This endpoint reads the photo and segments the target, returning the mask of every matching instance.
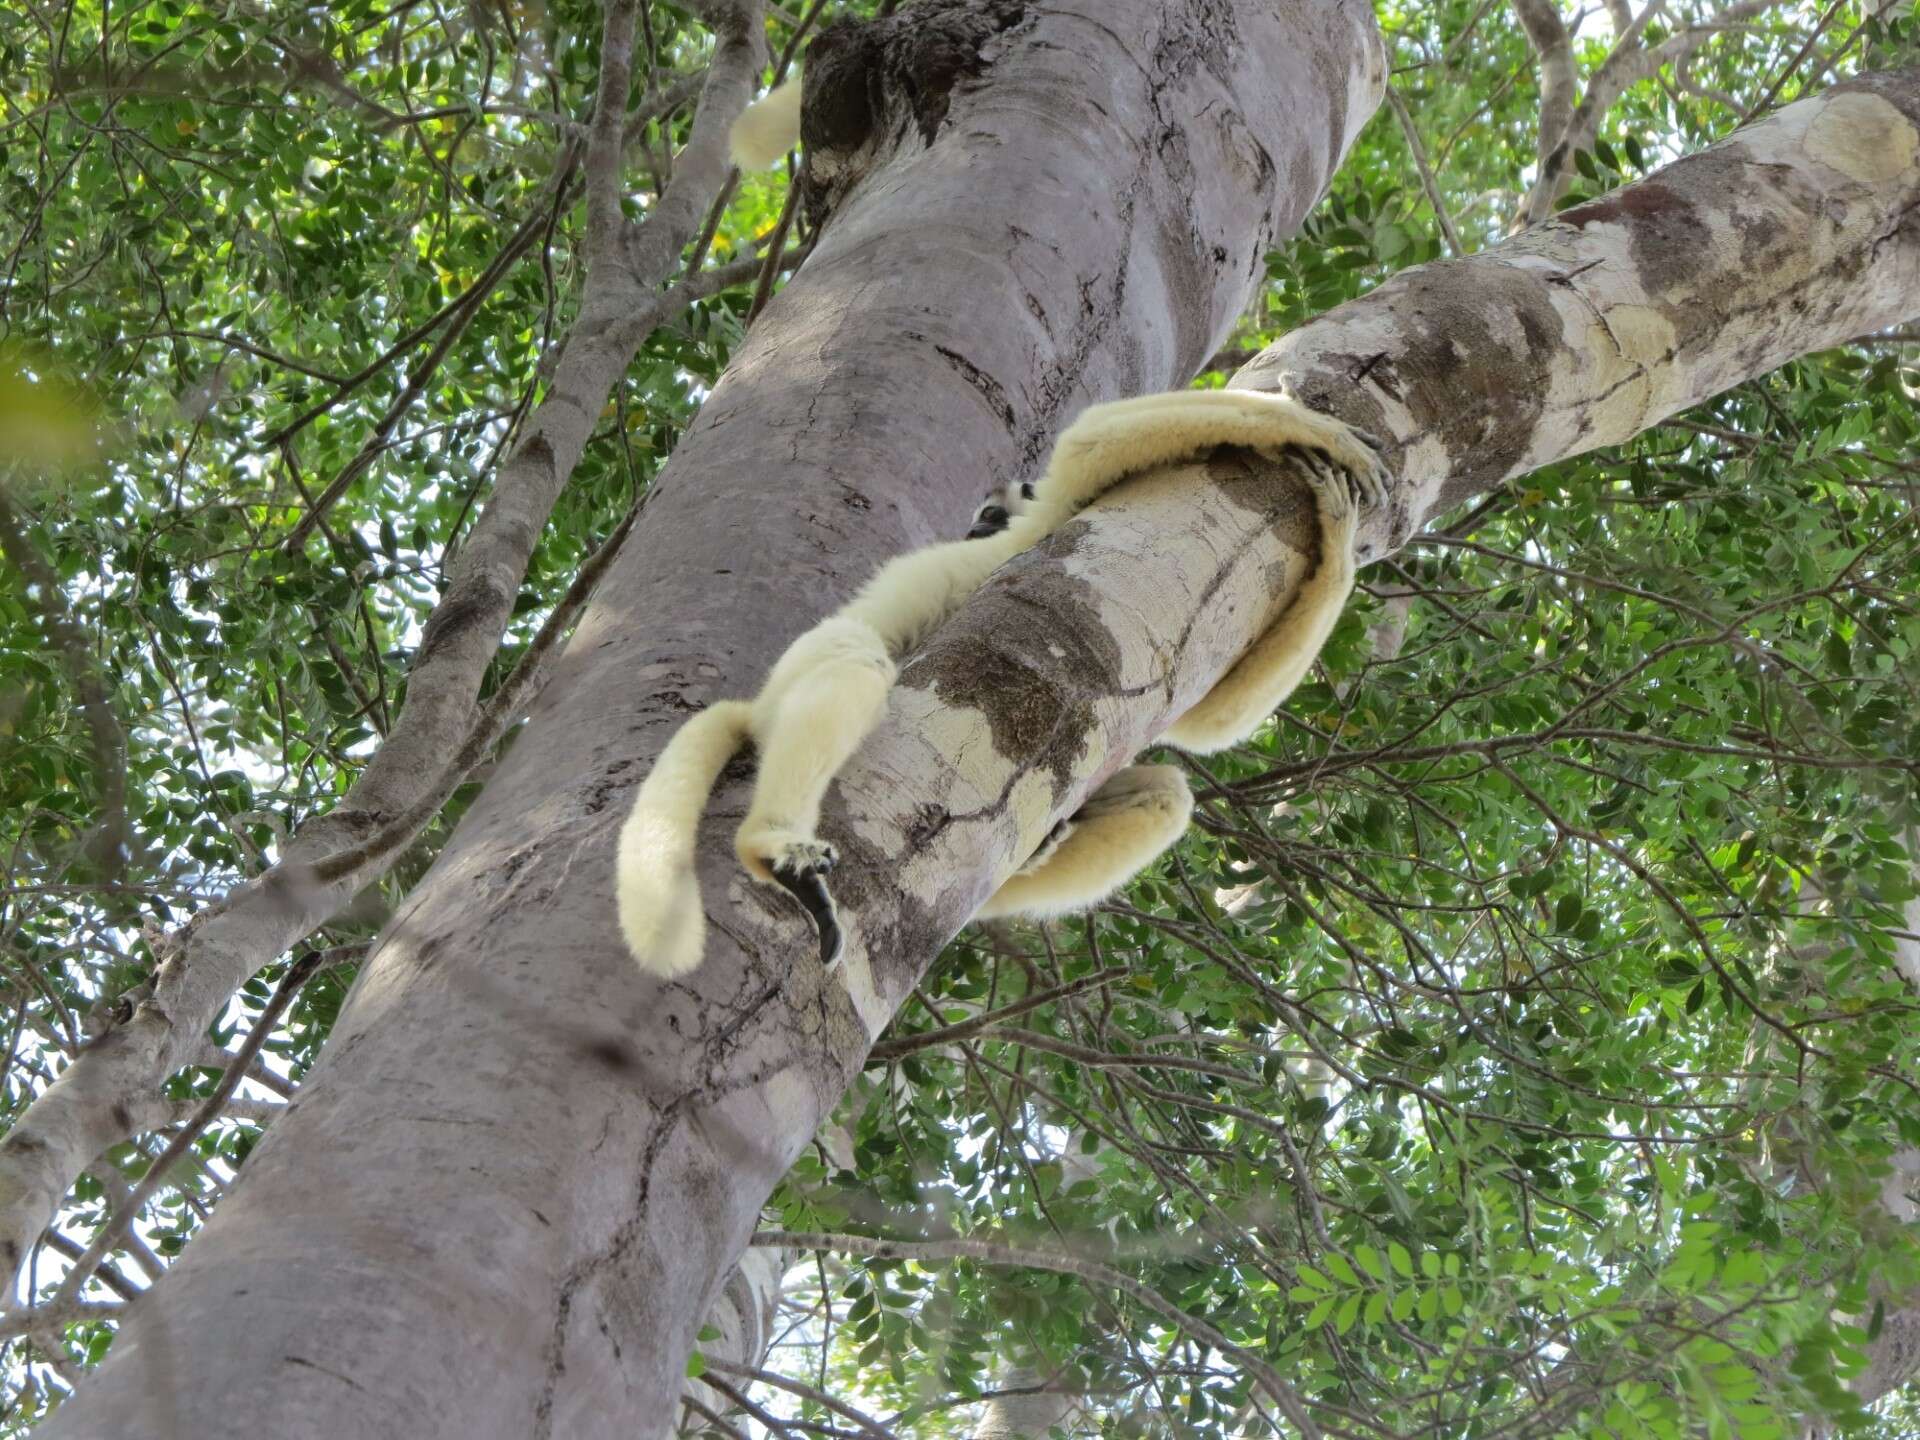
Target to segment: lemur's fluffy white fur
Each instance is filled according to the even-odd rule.
[[[775,167],[796,144],[799,136],[801,100],[800,80],[794,78],[776,87],[767,95],[749,105],[735,121],[730,130],[730,149],[734,163],[745,171],[766,170]]]
[[[1377,454],[1355,431],[1284,396],[1243,390],[1169,392],[1091,407],[1061,436],[1030,500],[983,508],[973,538],[935,545],[888,562],[845,607],[793,641],[753,701],[718,701],[680,728],[640,788],[619,840],[616,891],[623,934],[643,970],[662,977],[682,976],[700,964],[705,921],[693,870],[696,826],[718,774],[745,739],[754,741],[760,762],[752,805],[736,836],[736,854],[753,879],[786,887],[814,916],[827,959],[840,948],[837,915],[822,879],[838,856],[815,832],[822,799],[833,777],[882,719],[897,657],[914,649],[1005,561],[1034,544],[1123,479],[1231,444],[1269,453],[1297,446],[1313,479],[1321,531],[1320,562],[1276,621],[1221,681],[1162,737],[1182,750],[1209,754],[1251,735],[1302,679],[1335,623],[1353,584],[1357,504],[1382,498]],[[984,906],[979,915],[1049,916],[1086,908],[1107,895],[1179,837],[1193,802],[1177,767],[1136,764],[1114,774]],[[998,532],[999,513],[1021,504]]]

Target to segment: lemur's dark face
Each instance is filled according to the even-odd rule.
[[[995,502],[990,502],[980,507],[967,534],[968,539],[986,538],[1004,530],[1010,522],[1011,514],[1005,506]]]
[[[976,539],[989,537],[1006,529],[1015,513],[1034,497],[1034,482],[1026,481],[1016,486],[1006,487],[978,509],[966,538]]]

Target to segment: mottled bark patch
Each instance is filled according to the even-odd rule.
[[[1031,624],[988,630],[977,617],[994,613],[996,606],[967,607],[940,631],[940,644],[902,669],[900,685],[935,691],[946,705],[975,709],[985,717],[995,749],[1003,756],[1028,758],[1031,767],[1049,773],[1057,797],[1073,783],[1075,766],[1095,725],[1093,698],[1110,692],[1121,671],[1120,647],[1099,624],[1070,619],[1092,613],[1084,585],[1059,572],[1036,571],[1008,576],[993,586],[1001,597],[1031,617]],[[1071,525],[1052,536],[1039,548],[1055,557],[1068,552],[1081,525]]]
[[[1920,139],[1907,115],[1881,97],[1866,93],[1852,92],[1834,96],[1810,125],[1806,139],[1807,151],[1822,163],[1864,184],[1885,184],[1905,173],[1912,166]]]
[[[1713,230],[1702,211],[1716,198],[1709,171],[1685,191],[1657,180],[1644,181],[1559,214],[1558,222],[1582,231],[1593,224],[1613,223],[1628,228],[1634,264],[1652,291],[1680,295],[1702,273],[1714,268]]]
[[[1268,516],[1270,532],[1291,550],[1307,557],[1310,567],[1317,566],[1321,548],[1321,536],[1317,506],[1305,467],[1297,457],[1273,461],[1255,452],[1235,447],[1220,447],[1206,461],[1206,475],[1226,496]],[[1286,561],[1279,562],[1270,582],[1275,590],[1285,584]]]
[[[1303,404],[1379,434],[1393,433],[1380,401],[1368,397],[1371,389],[1407,408],[1419,434],[1399,437],[1405,443],[1431,434],[1447,445],[1449,472],[1487,485],[1507,475],[1527,453],[1544,407],[1543,375],[1567,344],[1562,321],[1552,303],[1545,274],[1516,266],[1484,266],[1474,287],[1460,287],[1439,267],[1404,272],[1367,298],[1400,319],[1395,349],[1347,355],[1344,367],[1332,353],[1309,374],[1287,376],[1290,390]]]
[[[1831,95],[1862,92],[1874,94],[1896,108],[1916,127],[1920,127],[1920,87],[1915,86],[1913,69],[1879,71],[1859,76],[1835,85],[1827,92]]]
[[[1603,197],[1563,211],[1557,217],[1558,222],[1583,230],[1591,224],[1604,223],[1628,224],[1635,220],[1656,221],[1664,213],[1677,205],[1684,206],[1686,201],[1669,187],[1656,180],[1618,190]]]

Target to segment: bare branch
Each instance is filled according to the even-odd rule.
[[[617,238],[623,224],[620,206],[624,168],[627,100],[632,81],[632,66],[637,14],[637,0],[605,0],[598,87],[589,134],[586,162],[587,246],[591,264],[601,264],[616,254]]]
[[[872,1440],[899,1440],[895,1433],[867,1414],[815,1387],[783,1375],[708,1358],[709,1368],[744,1379],[758,1382],[817,1403],[850,1421]]]
[[[724,23],[685,154],[670,185],[642,225],[628,231],[627,263],[590,268],[577,317],[543,400],[529,415],[517,446],[501,467],[490,501],[457,554],[442,598],[426,625],[409,674],[406,702],[391,732],[337,808],[302,827],[278,863],[175,931],[147,997],[127,1020],[84,1050],[31,1104],[0,1143],[0,1271],[16,1272],[76,1176],[96,1155],[127,1136],[128,1102],[146,1094],[198,1049],[200,1036],[240,983],[335,914],[402,849],[387,824],[391,816],[432,817],[422,797],[446,783],[448,756],[463,753],[503,712],[475,713],[478,683],[493,660],[534,547],[613,387],[648,334],[721,272],[707,272],[693,285],[659,291],[647,278],[669,275],[726,173],[726,133],[749,96],[763,51],[758,0],[718,0],[710,7]],[[334,865],[323,882],[313,868],[336,852],[364,845],[365,865]]]
[[[1575,153],[1591,148],[1610,108],[1629,87],[1658,73],[1661,68],[1695,52],[1717,34],[1771,9],[1779,0],[1735,0],[1707,20],[1680,30],[1650,50],[1641,43],[1647,24],[1664,9],[1663,0],[1652,0],[1621,36],[1590,81],[1553,151],[1543,157],[1539,175],[1522,203],[1521,217],[1524,224],[1535,224],[1547,219],[1571,182]]]
[[[75,1303],[96,1266],[109,1255],[149,1199],[165,1183],[172,1168],[224,1106],[300,988],[320,969],[324,952],[315,951],[292,963],[227,1071],[188,1124],[180,1130],[106,1222],[45,1307],[56,1311]]]
[[[1423,142],[1404,101],[1390,84],[1386,90],[1386,99],[1394,114],[1418,169],[1424,193],[1434,214],[1451,253],[1456,257],[1466,253],[1436,180]]]
[[[1540,63],[1540,114],[1537,139],[1537,156],[1542,163],[1565,136],[1573,113],[1575,79],[1570,38],[1556,0],[1514,0],[1514,8]]]

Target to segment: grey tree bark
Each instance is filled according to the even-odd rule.
[[[997,1382],[1003,1390],[989,1399],[973,1432],[973,1440],[1044,1440],[1055,1426],[1070,1430],[1077,1415],[1083,1415],[1079,1395],[1051,1383],[1038,1371],[1021,1367],[1009,1367],[1002,1372]]]
[[[752,1229],[762,1200],[859,1064],[880,1014],[809,960],[810,934],[792,911],[707,866],[707,896],[722,903],[705,968],[687,985],[647,984],[621,951],[611,905],[612,838],[645,764],[692,705],[752,688],[779,649],[890,554],[958,531],[985,489],[1032,468],[1062,424],[1087,402],[1180,383],[1214,351],[1260,278],[1263,251],[1310,207],[1381,94],[1384,56],[1369,8],[1357,0],[930,0],[873,31],[852,83],[809,112],[810,136],[861,174],[799,276],[766,313],[689,433],[513,750],[369,959],[323,1062],[249,1161],[246,1182],[125,1327],[102,1371],[47,1427],[48,1435],[625,1436],[665,1432],[696,1327]],[[957,919],[918,904],[894,934],[899,978],[926,965]],[[717,797],[715,830],[740,809],[737,785]]]

